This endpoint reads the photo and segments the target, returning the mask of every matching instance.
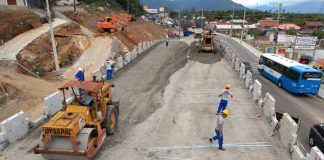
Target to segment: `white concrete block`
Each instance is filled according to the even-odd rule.
[[[291,151],[291,146],[295,145],[297,137],[297,129],[298,127],[296,123],[290,116],[288,113],[284,113],[282,118],[279,123],[280,124],[279,133],[280,139],[285,148],[289,151]]]
[[[237,73],[240,69],[241,62],[239,58],[236,58],[234,69]]]
[[[116,67],[113,69],[116,71],[122,68],[124,63],[123,62],[123,58],[122,57],[118,57],[116,61]]]
[[[292,147],[292,155],[291,153],[292,160],[305,160],[306,158],[305,157],[301,151],[298,147],[299,146],[295,145]]]
[[[133,60],[138,56],[138,52],[135,48],[131,53],[131,59]]]
[[[241,63],[239,75],[240,78],[243,79],[243,77],[245,74],[245,65],[242,63]]]
[[[316,147],[312,147],[311,151],[309,155],[309,156],[306,157],[306,160],[324,160],[324,154],[317,148],[319,147],[314,146]]]
[[[124,64],[125,65],[131,62],[131,55],[128,51],[125,55]]]
[[[147,41],[146,43],[146,47],[147,49],[151,48],[151,44],[150,41]]]
[[[62,109],[63,106],[62,101],[63,103],[63,98],[58,91],[44,98],[44,111],[43,115],[46,115],[44,116],[49,117],[53,115],[57,112]]]
[[[263,112],[265,116],[269,122],[271,121],[271,117],[276,116],[275,109],[275,105],[276,101],[273,97],[273,96],[268,93],[267,92],[266,98],[264,103]]]
[[[21,111],[6,119],[0,123],[0,125],[2,133],[2,138],[8,140],[9,143],[12,143],[26,135],[28,131],[29,127],[29,121],[23,111]]]
[[[137,47],[137,53],[140,54],[143,52],[143,47],[142,43],[139,43]]]
[[[278,125],[278,121],[276,117],[277,116],[273,116],[272,118],[271,116],[271,123],[270,124],[273,130],[274,130],[277,125]]]
[[[231,57],[232,65],[233,67],[235,65],[236,57],[236,56],[233,52]]]
[[[142,46],[143,52],[147,50],[148,49],[147,46],[147,42],[142,42]]]
[[[248,88],[249,89],[252,84],[252,73],[249,71],[247,71],[245,78],[245,84],[246,88]]]
[[[255,100],[255,101],[259,99],[261,96],[261,92],[262,84],[257,80],[255,80],[253,84],[253,91],[252,96],[253,94],[253,100]]]

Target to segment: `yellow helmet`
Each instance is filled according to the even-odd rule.
[[[227,110],[223,110],[222,113],[223,114],[227,116],[229,115],[229,111]]]
[[[230,89],[231,87],[231,85],[230,84],[226,84],[226,88]]]

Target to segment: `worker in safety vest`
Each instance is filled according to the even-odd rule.
[[[229,97],[233,98],[233,96],[230,90],[231,87],[230,84],[226,84],[225,90],[222,91],[221,94],[217,95],[220,97],[221,97],[221,101],[220,102],[217,110],[217,114],[219,114],[221,111],[226,109],[228,102]]]
[[[84,81],[85,80],[84,71],[81,67],[77,69],[79,70],[78,71],[75,75],[75,78],[79,81]]]
[[[105,64],[104,62],[106,69],[106,80],[110,80],[112,78],[113,74],[112,65],[110,61],[111,60],[106,59]]]
[[[213,137],[209,138],[210,143],[213,143],[213,141],[218,140],[219,145],[219,149],[225,151],[225,149],[223,147],[223,133],[224,119],[229,115],[229,111],[227,110],[223,110],[221,114],[217,118],[215,129],[215,134],[217,134]]]

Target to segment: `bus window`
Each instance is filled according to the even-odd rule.
[[[259,64],[263,64],[263,59],[265,59],[261,56],[259,60]]]
[[[321,74],[317,73],[313,73],[307,72],[305,73],[303,73],[302,78],[303,79],[310,79],[308,78],[320,79],[321,78]]]

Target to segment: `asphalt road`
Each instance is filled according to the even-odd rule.
[[[300,143],[304,146],[307,152],[311,151],[308,142],[309,130],[311,126],[317,123],[324,122],[324,100],[312,95],[295,95],[288,92],[280,88],[274,83],[258,73],[257,70],[258,58],[237,42],[227,37],[219,36],[221,41],[225,42],[224,44],[232,48],[236,53],[239,58],[243,61],[249,62],[253,67],[254,70],[253,79],[258,79],[262,84],[262,95],[265,95],[268,91],[276,100],[276,112],[286,112],[291,115],[299,117],[301,119],[301,123],[299,127],[298,135],[298,139]]]

